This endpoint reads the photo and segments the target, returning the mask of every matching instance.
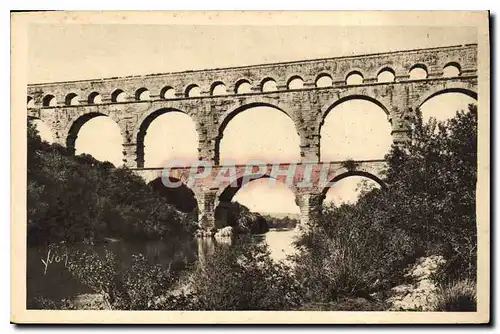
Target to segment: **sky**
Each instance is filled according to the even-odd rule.
[[[28,82],[35,83],[123,76],[265,63],[342,56],[471,43],[476,43],[476,31],[467,27],[387,27],[291,26],[184,26],[140,25],[49,25],[35,24],[29,30]],[[265,107],[250,108],[233,118],[225,130],[221,145],[221,160],[241,163],[257,158],[269,161],[298,161],[300,157],[299,140],[292,121],[280,111]],[[351,100],[335,107],[326,119],[322,129],[321,160],[366,159],[382,158],[389,148],[391,141],[389,124],[383,111],[371,102]],[[145,141],[145,166],[161,167],[162,162],[170,158],[196,160],[197,138],[193,121],[186,115],[179,113],[167,113],[157,118],[149,127]],[[117,165],[121,163],[121,140],[117,124],[105,117],[97,117],[86,123],[81,129],[76,144],[77,154],[84,152],[92,154],[98,159],[111,161]],[[256,211],[264,212],[299,213],[290,189],[283,185],[273,186],[261,180],[252,182],[237,193],[234,199]],[[425,117],[436,116],[441,119],[449,117],[458,109],[465,109],[472,100],[468,97],[451,93],[435,97],[421,106]],[[355,202],[358,193],[356,189],[361,177],[344,179],[329,190],[325,202]],[[39,125],[43,136],[50,137],[43,125]]]

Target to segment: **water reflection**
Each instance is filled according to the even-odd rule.
[[[198,257],[198,246],[195,239],[190,238],[168,240],[161,240],[142,242],[135,242],[113,241],[96,245],[80,244],[55,244],[47,246],[28,247],[27,252],[27,283],[28,309],[36,297],[41,296],[49,299],[58,300],[69,298],[88,293],[94,292],[73,277],[68,267],[89,254],[97,254],[103,258],[106,250],[111,251],[116,256],[116,270],[129,270],[132,263],[132,254],[143,254],[151,264],[158,264],[175,272],[180,272],[196,261]]]
[[[113,240],[107,243],[97,245],[75,244],[70,245],[62,244],[47,246],[29,247],[27,255],[27,277],[28,309],[37,296],[41,296],[55,300],[74,298],[80,295],[95,293],[72,276],[69,267],[71,263],[91,252],[103,256],[107,250],[112,252],[116,257],[116,266],[118,270],[129,270],[132,263],[132,254],[143,254],[150,264],[158,264],[180,273],[185,270],[189,270],[197,260],[202,264],[218,245],[225,245],[237,242],[244,242],[267,243],[273,260],[277,261],[284,260],[286,255],[293,254],[292,240],[296,234],[294,229],[272,230],[263,235],[254,235],[250,238],[221,240],[212,238],[187,238],[167,241],[162,240],[143,242],[128,242]]]
[[[293,244],[297,235],[298,229],[270,229],[267,233],[263,234],[254,235],[250,238],[239,238],[235,239],[231,238],[207,238],[199,239],[198,244],[198,252],[200,260],[205,259],[207,255],[212,254],[215,246],[223,244],[225,245],[229,244],[233,244],[236,242],[245,242],[266,243],[270,252],[271,258],[275,261],[285,261],[287,256],[295,254],[296,250]]]

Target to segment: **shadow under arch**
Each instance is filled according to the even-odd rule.
[[[363,171],[358,171],[355,170],[351,171],[347,171],[338,175],[337,175],[332,179],[330,180],[328,185],[324,187],[321,193],[321,205],[326,197],[327,193],[334,184],[339,181],[346,178],[354,176],[359,176],[364,177],[370,179],[374,181],[381,186],[382,191],[386,191],[388,187],[386,183],[381,179],[377,176],[371,173]]]
[[[139,126],[138,130],[136,134],[137,153],[137,168],[144,168],[145,158],[145,147],[144,142],[147,132],[147,130],[153,121],[160,116],[167,113],[180,113],[189,116],[192,121],[195,122],[193,118],[187,113],[179,109],[166,107],[168,108],[161,108],[149,113],[146,117],[141,120]]]
[[[230,112],[224,116],[222,121],[219,126],[218,133],[215,139],[214,156],[214,163],[219,166],[220,162],[220,144],[224,135],[224,131],[231,120],[239,114],[249,109],[260,107],[268,107],[279,111],[288,116],[293,123],[296,132],[300,139],[300,135],[295,121],[291,115],[283,109],[273,104],[265,102],[251,102],[238,107]]]
[[[158,177],[147,184],[156,192],[166,199],[167,202],[172,205],[178,210],[184,213],[192,213],[195,220],[197,216],[198,204],[195,192],[180,180],[173,177],[169,177],[169,182],[176,183],[180,182],[180,186],[176,187],[167,187],[163,182],[162,178]]]
[[[68,150],[71,154],[75,154],[76,149],[75,145],[78,134],[83,125],[92,119],[99,117],[109,117],[108,115],[98,112],[91,112],[83,115],[77,118],[72,124],[68,132],[68,135],[66,139],[66,146]]]
[[[447,88],[439,88],[426,94],[422,99],[420,99],[416,106],[418,108],[416,109],[421,108],[423,104],[432,98],[433,98],[440,95],[448,93],[459,93],[464,94],[476,100],[477,101],[478,96],[477,92],[476,92],[469,88],[461,87],[449,87]]]

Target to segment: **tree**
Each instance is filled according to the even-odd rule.
[[[447,261],[438,278],[444,282],[467,278],[475,280],[477,239],[475,207],[477,156],[477,107],[470,105],[468,111],[459,111],[454,118],[446,122],[431,121],[427,124],[423,124],[420,112],[417,113],[410,141],[401,147],[394,145],[386,158],[388,165],[385,181],[388,186],[386,190],[373,189],[364,191],[356,204],[327,208],[310,232],[297,243],[306,249],[297,259],[297,274],[309,291],[309,300],[333,300],[342,296],[365,296],[377,290],[384,289],[402,280],[405,266],[415,260],[417,256],[436,254],[443,255]]]

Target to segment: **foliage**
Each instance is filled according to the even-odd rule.
[[[162,297],[168,295],[177,278],[177,274],[169,268],[165,268],[159,264],[152,264],[141,254],[136,254],[132,256],[131,266],[122,266],[117,259],[116,254],[108,249],[105,249],[103,254],[90,250],[86,253],[80,254],[78,260],[72,261],[69,267],[70,272],[80,281],[102,296],[107,309],[124,310],[146,310],[157,309],[157,300]]]
[[[343,205],[339,208],[331,207],[326,209],[316,226],[297,243],[306,249],[296,257],[296,269],[297,277],[304,286],[307,300],[314,302],[323,302],[334,301],[347,296],[368,297],[371,293],[388,288],[401,279],[408,264],[412,262],[416,255],[418,248],[409,235],[403,230],[390,226],[387,221],[377,221],[372,212],[380,204],[371,199],[377,195],[378,191],[374,192],[363,198],[355,205]]]
[[[71,300],[67,299],[57,300],[53,300],[45,297],[41,295],[37,295],[34,299],[32,303],[28,307],[29,309],[50,310],[77,310],[76,306]]]
[[[442,276],[448,280],[460,277],[476,278],[476,259],[477,241],[476,218],[477,142],[477,107],[471,105],[468,112],[464,111],[457,112],[456,116],[448,121],[439,123],[432,119],[427,125],[423,123],[420,113],[418,112],[412,142],[401,149],[395,147],[388,157],[389,165],[386,182],[391,186],[384,198],[388,206],[387,214],[394,223],[405,230],[429,253],[441,253],[445,258],[447,263]]]
[[[201,310],[284,310],[296,308],[301,302],[301,289],[294,277],[291,268],[282,263],[275,263],[271,258],[266,245],[240,241],[233,245],[219,245],[196,269],[193,275],[191,285],[193,302],[190,308]]]
[[[216,211],[216,217],[220,217],[223,210],[226,218],[221,220],[216,218],[216,223],[218,228],[228,226],[232,226],[238,233],[247,234],[262,234],[268,232],[269,228],[265,218],[258,213],[252,212],[245,206],[237,202],[228,203],[223,207],[219,206]]]
[[[264,215],[263,217],[267,222],[267,224],[269,228],[282,229],[289,229],[294,228],[298,225],[299,221],[297,219],[286,216],[282,218],[279,218],[268,215]]]
[[[475,208],[477,125],[477,108],[471,105],[468,112],[459,111],[453,119],[439,123],[432,119],[427,125],[422,122],[421,113],[417,113],[411,141],[402,147],[394,146],[386,157],[388,164],[385,181],[388,186],[386,190],[375,189],[363,191],[357,204],[329,208],[325,210],[309,233],[299,240],[298,245],[303,247],[303,251],[297,258],[297,275],[306,288],[306,300],[318,302],[337,300],[344,296],[365,296],[372,292],[389,287],[393,283],[402,280],[404,268],[418,256],[440,254],[445,257],[446,263],[438,277],[442,281],[468,276],[474,281],[476,276],[476,227]]]
[[[475,312],[477,307],[476,294],[476,286],[475,282],[469,279],[465,279],[445,286],[440,287],[435,304],[434,309],[436,311],[463,312]]]
[[[334,302],[326,303],[311,303],[303,305],[299,310],[304,311],[385,311],[389,307],[384,301],[361,298],[342,298]]]
[[[180,213],[141,179],[126,168],[116,168],[108,162],[100,162],[89,155],[72,156],[64,147],[42,142],[34,126],[28,122],[28,183],[27,187],[28,221],[28,244],[34,244],[60,242],[78,242],[84,240],[100,241],[105,237],[112,237],[120,239],[155,239],[167,236],[176,236],[192,232],[195,227],[194,220],[188,215]]]

